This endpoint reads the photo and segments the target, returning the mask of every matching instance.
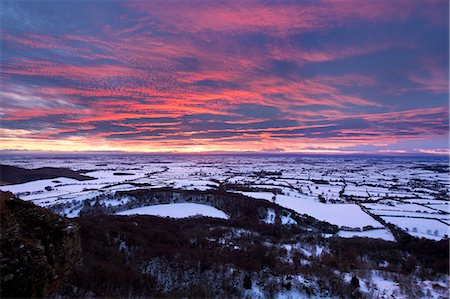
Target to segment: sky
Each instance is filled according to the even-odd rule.
[[[240,152],[361,153],[398,154],[406,153],[445,154],[449,152],[449,1],[416,0],[376,1],[174,1],[170,0],[142,1],[5,1],[1,1],[0,150],[178,152]]]

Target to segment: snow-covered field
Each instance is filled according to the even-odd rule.
[[[365,231],[358,232],[356,231],[340,231],[338,232],[338,236],[345,238],[358,237],[368,238],[381,239],[389,241],[395,241],[395,239],[391,232],[387,229],[383,228],[384,229],[377,229]]]
[[[84,174],[94,177],[94,180],[82,181],[65,178],[56,178],[0,187],[0,190],[11,191],[21,198],[45,207],[72,202],[79,202],[101,195],[114,194],[118,191],[145,188],[169,187],[194,190],[210,190],[223,187],[230,192],[240,193],[253,198],[263,199],[341,227],[340,236],[345,237],[352,235],[388,239],[392,239],[392,233],[374,218],[376,214],[386,221],[394,224],[414,236],[440,240],[448,235],[450,206],[448,160],[441,158],[382,158],[311,156],[203,155],[76,155],[60,156],[31,154],[18,156],[2,156],[2,163],[26,168],[51,167],[65,167],[75,170],[83,170]],[[64,212],[67,216],[76,217],[79,210],[73,209]],[[170,209],[168,216],[186,208],[180,205],[178,209]],[[202,214],[200,207],[191,206],[188,210]],[[366,226],[371,226],[372,230],[360,231]],[[158,207],[145,207],[149,211]]]
[[[282,195],[278,195],[275,202],[282,206],[289,208],[301,214],[306,214],[311,216],[320,220],[326,221],[339,226],[344,226],[354,228],[363,228],[364,226],[383,227],[380,223],[364,212],[361,209],[358,205],[345,203],[343,204],[327,204],[318,202],[311,199],[310,200]]]
[[[182,218],[200,215],[201,216],[213,217],[218,218],[227,219],[230,217],[222,211],[208,205],[192,203],[174,203],[172,204],[163,204],[150,206],[146,206],[132,209],[124,211],[118,212],[117,215],[152,215],[156,216],[178,218]]]
[[[423,219],[407,217],[391,217],[383,216],[382,218],[387,222],[394,224],[399,227],[405,230],[410,234],[417,237],[424,237],[439,240],[444,238],[448,238],[450,235],[449,225],[434,219]]]

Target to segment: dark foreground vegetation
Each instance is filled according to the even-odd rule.
[[[48,167],[33,169],[26,169],[18,167],[6,165],[0,165],[0,185],[17,184],[24,183],[36,180],[47,179],[51,179],[61,177],[65,177],[80,180],[89,180],[94,178],[81,174],[80,172],[71,170],[67,168],[62,168]]]
[[[20,297],[89,298],[200,298],[233,298],[252,297],[254,288],[259,289],[263,296],[268,298],[287,293],[313,297],[369,298],[378,296],[363,281],[371,281],[372,276],[382,276],[396,283],[404,295],[410,298],[420,298],[428,295],[417,283],[418,281],[435,280],[448,273],[448,241],[420,240],[402,235],[401,231],[395,232],[398,242],[361,238],[344,239],[333,237],[327,239],[319,229],[310,229],[314,223],[327,230],[326,224],[320,222],[312,223],[306,218],[297,217],[297,224],[284,225],[277,221],[270,224],[255,220],[260,218],[234,216],[227,220],[204,217],[180,219],[163,218],[151,216],[119,216],[96,213],[69,220],[61,218],[46,210],[16,199],[4,198],[2,202],[1,261],[2,276],[1,297]],[[148,196],[147,200],[164,199],[167,194],[162,192],[159,196]],[[134,196],[144,199],[142,190]],[[445,288],[437,282],[432,288]],[[215,197],[210,197],[211,201],[222,202]],[[14,275],[17,268],[22,275]],[[14,263],[15,259],[21,261],[20,265]],[[277,208],[271,205],[264,208]],[[244,209],[246,203],[240,203]]]
[[[266,296],[271,297],[279,293],[295,289],[308,296],[334,296],[345,298],[371,296],[360,292],[358,277],[363,278],[378,270],[392,276],[406,295],[418,298],[426,295],[412,283],[414,279],[427,280],[448,272],[448,241],[438,242],[411,238],[409,242],[400,244],[376,239],[357,238],[349,239],[333,238],[325,239],[319,234],[292,227],[205,218],[173,219],[148,216],[119,216],[99,215],[94,217],[84,217],[74,220],[80,225],[84,264],[60,290],[60,295],[71,297],[97,296],[103,297],[241,297],[255,284],[265,291]],[[283,244],[298,244],[303,248],[313,248],[317,245],[326,249],[320,254],[309,256],[299,250],[288,251]],[[350,273],[354,278],[347,282],[341,273]],[[300,276],[308,282],[300,284],[294,277]]]

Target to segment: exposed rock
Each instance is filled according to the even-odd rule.
[[[0,192],[1,240],[0,266],[1,276],[1,297],[44,297],[50,295],[64,280],[82,262],[81,253],[81,248],[78,225],[47,210],[30,203],[15,198],[10,192]]]

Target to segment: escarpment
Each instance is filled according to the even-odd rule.
[[[5,298],[14,297],[24,298],[29,297],[45,297],[51,295],[58,287],[82,262],[80,238],[78,225],[47,210],[30,203],[17,199],[9,192],[0,192],[0,199],[1,235],[0,237],[1,247],[0,265],[1,273],[1,297]]]

